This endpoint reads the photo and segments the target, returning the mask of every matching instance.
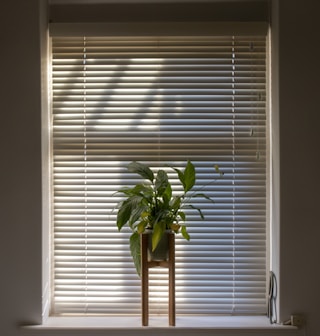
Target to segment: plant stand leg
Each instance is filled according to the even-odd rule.
[[[169,258],[168,262],[169,282],[169,325],[171,326],[175,326],[176,321],[175,320],[175,269],[175,247],[174,234],[169,234]]]
[[[148,259],[147,249],[148,245],[148,236],[144,234],[141,234],[141,279],[142,301],[142,325],[144,326],[148,326],[149,316],[149,291],[148,284],[149,280]]]

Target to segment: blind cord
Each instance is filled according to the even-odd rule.
[[[275,274],[271,271],[270,270],[269,277],[269,287],[268,306],[268,313],[267,313],[271,324],[273,324],[277,323],[277,312],[276,308],[277,290],[277,283]]]

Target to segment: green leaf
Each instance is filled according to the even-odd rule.
[[[181,233],[184,239],[185,239],[189,241],[190,239],[190,237],[187,231],[186,226],[182,225],[181,228]]]
[[[171,206],[173,210],[178,210],[180,208],[181,204],[181,196],[176,196],[172,199]]]
[[[138,221],[141,218],[143,213],[147,211],[148,208],[149,207],[138,204],[133,206],[132,205],[132,209],[129,221],[129,226],[132,227],[134,223]]]
[[[136,227],[137,231],[139,234],[144,232],[146,227],[148,223],[148,222],[143,220],[143,221],[140,222]]]
[[[169,206],[169,203],[172,197],[172,188],[170,183],[169,182],[162,196],[163,198],[164,203],[166,208],[170,207]]]
[[[215,203],[213,199],[210,198],[210,197],[203,193],[199,193],[192,195],[192,198],[199,197],[200,197],[204,198],[212,202],[213,203]]]
[[[151,185],[147,185],[139,183],[140,184],[137,184],[133,187],[132,188],[126,187],[119,189],[118,192],[122,193],[129,197],[134,195],[139,196],[146,198],[146,196],[152,196],[153,191]]]
[[[185,191],[185,185],[186,187],[185,181],[185,177],[183,172],[177,168],[173,167],[171,167],[178,175],[178,177]]]
[[[174,223],[170,225],[170,229],[176,233],[180,232],[179,231],[181,226],[178,224]]]
[[[196,175],[195,168],[192,162],[190,161],[188,161],[186,167],[184,171],[184,191],[187,192],[190,190],[191,190],[195,183],[196,179]]]
[[[148,195],[152,195],[153,191],[151,185],[139,184],[138,184],[133,188],[131,190],[131,194],[134,195],[138,195],[143,196]]]
[[[122,193],[126,195],[131,195],[132,193],[133,188],[125,187],[122,188],[117,191],[117,193]]]
[[[204,216],[201,210],[201,209],[198,208],[192,205],[188,205],[188,207],[198,211],[199,214],[202,220],[204,219]]]
[[[131,214],[132,204],[129,199],[126,200],[121,203],[121,204],[117,214],[117,225],[119,232],[125,224],[129,221]]]
[[[133,259],[134,264],[138,275],[141,276],[141,259],[140,240],[140,235],[136,232],[134,232],[130,237],[130,247],[131,255]]]
[[[161,197],[165,191],[169,183],[167,173],[163,170],[159,170],[157,174],[156,180],[155,183],[155,189],[157,193],[158,196]]]
[[[178,214],[184,223],[186,220],[186,216],[184,212],[183,211],[179,211]]]
[[[156,222],[153,228],[152,241],[152,251],[154,251],[158,245],[158,244],[162,237],[165,231],[165,224],[162,222]]]
[[[129,222],[130,227],[134,222],[134,221],[138,219],[137,210],[143,212],[146,208],[141,206],[141,203],[143,199],[140,195],[138,196],[134,195],[129,197],[124,201],[120,203],[120,206],[117,215],[117,226],[119,230],[128,222]]]
[[[139,162],[133,161],[128,165],[128,169],[131,173],[132,172],[139,174],[142,177],[150,181],[151,182],[153,182],[154,178],[154,175],[151,169],[146,165]]]

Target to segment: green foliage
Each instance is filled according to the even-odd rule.
[[[135,162],[131,162],[128,166],[128,171],[133,172],[138,174],[142,177],[148,180],[153,183],[154,177],[153,171],[147,166],[141,163],[134,161]]]
[[[186,215],[183,209],[191,208],[197,210],[202,220],[204,217],[201,210],[189,203],[192,198],[201,197],[212,201],[208,196],[202,193],[191,192],[196,182],[196,173],[194,165],[191,161],[187,161],[184,171],[171,167],[177,174],[180,182],[183,188],[183,192],[179,195],[173,195],[172,191],[172,187],[167,174],[164,170],[160,169],[156,174],[145,164],[138,162],[133,162],[128,165],[128,171],[139,175],[146,181],[143,183],[138,183],[133,188],[127,187],[119,190],[126,198],[119,203],[117,217],[117,226],[120,231],[126,224],[132,229],[132,234],[130,238],[130,249],[137,272],[140,276],[141,265],[140,246],[140,240],[139,235],[147,229],[152,229],[152,251],[156,248],[163,235],[166,230],[171,230],[176,233],[180,233],[184,239],[189,240],[190,238],[186,226],[181,224],[186,222]],[[214,171],[222,176],[217,164]]]
[[[141,275],[141,258],[140,239],[140,234],[136,231],[134,231],[131,236],[130,239],[130,248],[131,254],[133,258],[134,264],[136,268],[136,270],[139,276]]]

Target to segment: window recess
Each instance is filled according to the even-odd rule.
[[[176,314],[266,314],[267,216],[267,158],[268,146],[266,134],[267,123],[266,108],[266,35],[248,34],[214,36],[202,35],[106,36],[52,36],[52,70],[53,210],[53,290],[52,315],[71,314],[140,314],[140,280],[136,275],[129,252],[126,234],[117,232],[115,206],[120,199],[113,194],[120,188],[134,183],[136,176],[127,173],[125,165],[134,160],[145,162],[159,168],[168,163],[180,167],[189,159],[197,166],[199,187],[211,182],[214,163],[224,172],[224,177],[207,186],[205,192],[215,200],[215,204],[198,199],[204,209],[205,220],[201,220],[195,211],[188,213],[187,223],[191,237],[190,243],[176,236]],[[150,276],[150,314],[166,314],[167,304],[166,272],[156,268]]]

